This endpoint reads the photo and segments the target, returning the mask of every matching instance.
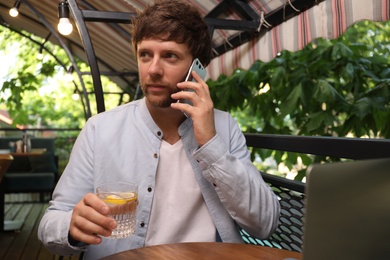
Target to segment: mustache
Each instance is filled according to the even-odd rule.
[[[141,87],[144,91],[145,90],[149,87],[159,87],[169,89],[171,93],[175,93],[181,91],[176,85],[173,86],[170,84],[162,82],[152,82],[148,81],[150,82],[145,82],[141,83]]]

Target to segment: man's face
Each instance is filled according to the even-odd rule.
[[[164,108],[169,107],[171,103],[176,101],[170,97],[172,93],[178,92],[177,83],[183,81],[187,73],[193,59],[186,44],[179,44],[173,41],[164,41],[157,39],[143,39],[138,45],[137,53],[140,82],[143,91],[148,103],[155,107]]]

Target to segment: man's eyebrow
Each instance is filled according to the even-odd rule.
[[[181,53],[183,53],[182,51],[178,51],[178,50],[173,48],[171,49],[165,49],[164,52]]]
[[[137,52],[143,51],[147,51],[150,49],[143,47],[140,48],[139,49],[138,47]]]

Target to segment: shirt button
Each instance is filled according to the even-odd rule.
[[[150,192],[152,191],[152,188],[150,187],[148,187],[147,191]]]
[[[155,157],[153,158],[158,158],[158,154],[156,153],[155,152],[153,156]]]
[[[161,136],[162,135],[161,131],[158,131],[157,134],[159,136]]]
[[[145,225],[144,221],[143,223],[142,221],[140,224],[141,227],[144,227]]]

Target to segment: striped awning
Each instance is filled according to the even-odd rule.
[[[214,59],[208,67],[208,74],[211,79],[215,79],[221,74],[229,75],[237,68],[247,69],[257,60],[268,61],[272,59],[282,50],[296,51],[301,49],[313,40],[320,37],[331,39],[336,38],[342,34],[348,27],[357,22],[362,20],[383,21],[389,20],[390,12],[390,0],[326,0],[277,26],[273,27],[266,33]],[[265,4],[279,1],[258,1]],[[263,21],[263,26],[267,26],[267,21]],[[263,11],[259,9],[258,12]]]

